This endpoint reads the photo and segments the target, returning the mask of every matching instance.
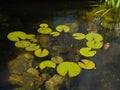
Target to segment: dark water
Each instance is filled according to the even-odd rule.
[[[0,90],[12,90],[12,88],[17,87],[12,85],[7,81],[9,74],[8,65],[8,61],[16,57],[19,53],[11,42],[6,37],[9,32],[18,30],[30,33],[36,33],[35,29],[37,29],[39,24],[43,22],[47,23],[50,25],[52,25],[64,23],[71,23],[73,22],[78,23],[79,27],[77,28],[84,32],[85,29],[86,31],[86,27],[82,26],[82,22],[78,20],[79,17],[78,12],[82,12],[84,8],[85,11],[86,10],[90,9],[88,6],[87,0],[86,1],[84,0],[84,4],[80,1],[72,2],[74,1],[68,1],[62,2],[64,1],[56,2],[43,2],[45,1],[39,2],[34,2],[30,1],[22,2],[10,2],[9,0],[6,2],[2,2],[0,8]],[[120,42],[120,38],[118,37],[110,43],[110,47],[107,51],[100,50],[96,56],[93,59],[96,64],[97,68],[96,70],[87,71],[83,70],[81,74],[75,78],[73,78],[69,80],[62,86],[60,90],[120,90]]]

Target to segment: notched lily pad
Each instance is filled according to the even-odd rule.
[[[65,32],[69,32],[70,30],[69,26],[65,25],[58,25],[56,28],[57,31],[60,32],[64,31]]]
[[[40,27],[43,28],[47,28],[48,26],[48,24],[44,23],[40,24]]]
[[[85,38],[85,34],[81,33],[75,33],[71,36],[73,36],[73,38],[77,40],[81,40]]]
[[[40,45],[34,44],[30,44],[29,46],[24,49],[27,51],[34,51],[40,48]]]
[[[77,64],[73,62],[64,62],[60,63],[57,67],[57,72],[62,76],[66,76],[68,74],[69,77],[74,77],[78,75],[81,71],[81,69],[78,64]]]
[[[20,39],[24,39],[22,40],[26,39],[26,35],[28,35],[24,32],[20,31],[16,31],[9,33],[7,36],[8,39],[12,41],[19,41]]]
[[[46,28],[39,28],[38,31],[39,33],[44,34],[50,34],[52,31],[52,29],[48,27]]]
[[[36,54],[34,55],[41,58],[47,56],[49,53],[50,52],[46,49],[40,49],[42,48],[35,50],[34,54]]]
[[[39,64],[39,68],[42,70],[46,68],[47,67],[52,68],[56,68],[56,64],[53,62],[49,60],[45,61],[44,61]]]
[[[90,69],[96,69],[95,64],[93,61],[85,59],[80,60],[83,62],[78,62],[78,64],[81,68],[89,70]]]
[[[63,62],[63,58],[59,56],[54,56],[56,57],[52,57],[51,60],[52,61],[57,64],[59,64]]]
[[[20,41],[15,42],[15,46],[19,48],[25,48],[29,46],[30,46],[31,42],[30,41],[22,40]]]
[[[58,32],[51,32],[50,35],[52,35],[54,37],[59,36],[61,34]]]
[[[80,54],[87,57],[91,57],[95,55],[96,53],[96,51],[91,51],[91,48],[87,47],[82,48],[80,50]]]

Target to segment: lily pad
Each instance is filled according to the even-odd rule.
[[[89,69],[87,70],[92,69],[96,69],[95,64],[93,61],[85,59],[80,60],[83,62],[78,62],[78,64],[81,68],[85,69]]]
[[[27,51],[34,51],[40,48],[40,45],[34,44],[30,44],[29,46],[24,49]]]
[[[48,28],[39,28],[38,31],[39,33],[44,34],[50,34],[52,31],[52,29],[47,27]]]
[[[80,54],[87,57],[91,57],[95,55],[96,53],[96,51],[91,51],[91,48],[87,47],[82,48],[80,50]]]
[[[88,41],[86,44],[87,46],[94,49],[98,49],[102,47],[103,45],[103,43],[98,41],[96,43],[93,39],[92,41]]]
[[[63,62],[63,58],[59,56],[54,56],[56,57],[52,57],[51,60],[52,61],[57,64],[59,64]]]
[[[75,33],[71,36],[73,36],[73,38],[77,40],[81,40],[85,38],[85,34],[81,33]]]
[[[33,34],[27,34],[26,37],[26,39],[31,39],[35,38],[35,35]]]
[[[15,42],[15,46],[19,48],[25,48],[29,46],[30,46],[31,42],[30,41],[22,40],[20,41]]]
[[[24,39],[22,40],[26,39],[26,35],[28,35],[24,32],[20,31],[16,31],[9,33],[7,36],[8,39],[12,41],[19,41],[20,39]]]
[[[96,33],[90,33],[86,35],[86,39],[89,41],[93,41],[91,40],[98,41],[102,41],[103,39],[103,38],[100,34]]]
[[[51,32],[50,35],[52,35],[54,37],[59,36],[61,34],[58,32]]]
[[[44,61],[39,64],[40,69],[42,70],[46,68],[47,67],[52,68],[56,68],[56,64],[54,62],[47,60],[48,61]]]
[[[65,32],[69,32],[70,30],[69,26],[65,25],[58,25],[56,28],[57,31],[60,32],[64,31]]]
[[[42,48],[35,50],[34,54],[36,55],[34,56],[41,57],[39,58],[47,56],[49,53],[50,52],[46,49],[40,49]]]
[[[68,74],[69,77],[74,77],[78,75],[81,71],[81,69],[78,64],[77,64],[73,62],[64,62],[60,63],[57,67],[57,72],[62,76],[66,76]]]
[[[48,24],[44,23],[40,24],[40,27],[43,28],[47,28],[48,26]]]

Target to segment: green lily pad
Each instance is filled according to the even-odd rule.
[[[52,29],[47,27],[48,28],[39,28],[38,31],[39,33],[44,34],[50,34],[52,31]]]
[[[42,48],[35,50],[34,54],[36,55],[34,56],[41,57],[39,58],[47,56],[49,53],[50,52],[46,49],[40,49]]]
[[[58,25],[56,28],[57,31],[60,32],[64,31],[65,32],[69,32],[70,30],[69,26],[65,25]]]
[[[92,41],[88,41],[86,44],[87,46],[94,49],[98,49],[102,47],[103,45],[103,43],[98,41],[96,43],[93,39]]]
[[[51,60],[52,61],[57,64],[59,64],[63,62],[63,58],[59,56],[54,56],[56,57],[52,57]]]
[[[26,37],[26,39],[31,39],[35,38],[35,35],[33,34],[27,34]]]
[[[68,74],[69,77],[74,77],[78,75],[79,73],[80,75],[81,69],[78,64],[77,64],[73,62],[63,62],[61,63],[57,66],[57,72],[62,76],[66,76]]]
[[[91,57],[95,55],[96,53],[96,51],[91,51],[91,48],[87,47],[82,48],[80,50],[80,54],[87,57]]]
[[[43,28],[47,28],[48,26],[48,24],[44,23],[40,24],[40,27]]]
[[[24,32],[20,31],[16,31],[9,33],[7,36],[8,39],[12,41],[19,41],[20,39],[24,39],[22,40],[26,39],[26,35],[28,35]]]
[[[85,34],[81,33],[75,33],[71,36],[73,36],[73,38],[77,40],[81,40],[85,38]]]
[[[80,60],[83,62],[78,62],[78,64],[81,68],[89,70],[90,69],[96,69],[95,64],[93,61],[85,59]]]
[[[91,40],[98,41],[102,41],[103,39],[103,38],[100,34],[96,33],[90,33],[86,35],[86,39],[89,41],[93,41]]]
[[[30,46],[31,42],[24,40],[19,41],[15,42],[15,46],[19,48],[25,48],[29,46]]]
[[[29,46],[24,49],[27,51],[34,51],[40,48],[40,45],[34,44],[30,44]]]
[[[40,69],[42,70],[46,68],[47,67],[52,68],[56,68],[56,64],[54,62],[47,60],[48,61],[44,61],[39,64]]]
[[[54,37],[59,36],[61,34],[58,32],[51,32],[50,35],[52,35]]]

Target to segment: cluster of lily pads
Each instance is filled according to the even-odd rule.
[[[50,60],[45,60],[41,62],[40,62],[39,66],[40,70],[44,70],[46,68],[51,68],[55,69],[56,68],[57,73],[62,76],[64,76],[68,75],[70,77],[74,77],[80,74],[81,70],[84,69],[88,70],[97,68],[96,67],[95,64],[92,60],[84,59],[82,59],[77,62],[66,60],[68,61],[64,60],[65,59],[61,56],[60,55],[52,57],[51,56]],[[36,35],[32,34],[26,34],[25,32],[19,31],[16,31],[12,32],[7,35],[8,39],[15,42],[15,46],[19,48],[23,48],[27,51],[35,52],[34,53],[35,56],[40,58],[44,58],[50,54],[49,50],[47,48],[43,47],[41,47],[41,45],[37,43],[39,41],[36,39]],[[100,49],[101,48],[103,44],[102,39],[103,41],[103,37],[100,34],[96,33],[89,33],[85,35],[86,34],[80,33],[70,33],[74,40],[78,41],[83,40],[87,41],[86,42],[86,45],[78,50],[76,50],[76,52],[79,51],[79,55],[86,57],[91,57],[95,55],[96,53],[96,49]],[[69,26],[65,25],[60,25],[56,26],[56,29],[54,30],[49,27],[48,28],[48,24],[40,24],[40,28],[37,29],[38,33],[43,35],[47,35],[54,38],[54,37],[58,37],[62,34],[60,33],[69,33],[70,31],[70,30]]]

